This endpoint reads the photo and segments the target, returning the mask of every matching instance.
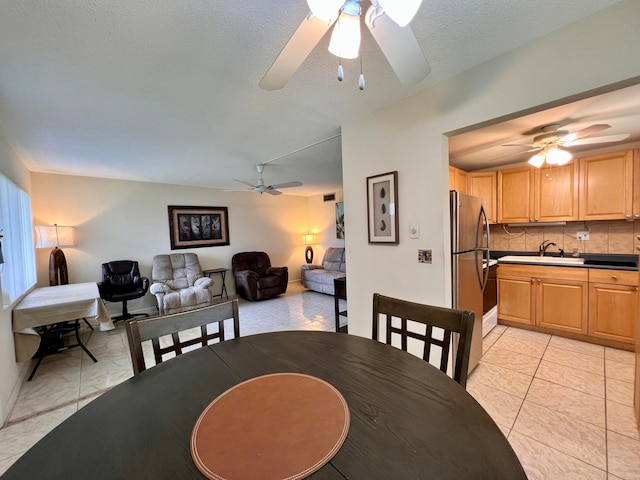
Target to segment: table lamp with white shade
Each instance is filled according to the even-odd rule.
[[[303,235],[303,244],[306,245],[305,253],[305,257],[307,264],[311,264],[313,261],[313,252],[312,245],[317,243],[316,234],[307,233]]]

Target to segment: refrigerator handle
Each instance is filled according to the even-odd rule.
[[[483,260],[486,261],[486,266],[483,270],[482,281],[480,281],[480,287],[483,292],[485,288],[488,281],[489,270],[490,250],[490,236],[489,223],[487,215],[483,205],[481,205],[480,213],[478,221],[478,232],[483,231],[480,227],[480,222],[484,220],[484,230],[486,233],[486,248],[484,245],[477,245],[477,247],[482,248],[483,252]],[[478,273],[478,279],[480,276]],[[478,244],[479,241],[475,242]]]

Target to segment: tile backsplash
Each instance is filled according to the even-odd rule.
[[[501,225],[492,225],[490,229],[491,237],[490,246],[492,250],[524,251],[537,252],[542,241],[549,240],[557,245],[548,249],[549,254],[556,252],[561,248],[565,251],[565,255],[571,255],[575,248],[581,253],[638,254],[640,245],[640,221],[629,222],[623,220],[609,221],[567,222],[566,226],[528,226],[524,227]],[[582,241],[575,238],[578,231],[589,231],[589,240]]]

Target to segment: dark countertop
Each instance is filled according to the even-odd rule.
[[[607,254],[583,253],[579,256],[585,259],[585,264],[546,264],[538,262],[533,262],[529,263],[525,261],[511,262],[498,262],[500,263],[554,266],[573,268],[585,268],[608,269],[632,271],[638,271],[638,255],[634,254]],[[495,250],[490,252],[490,258],[496,260],[502,257],[512,255],[537,257],[540,255],[536,252],[508,251]],[[548,257],[561,257],[558,252],[544,254]],[[570,258],[569,254],[564,256]]]

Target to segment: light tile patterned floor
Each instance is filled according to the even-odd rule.
[[[467,389],[488,412],[505,433],[524,466],[530,480],[555,479],[605,480],[628,479],[640,479],[640,435],[636,427],[633,406],[634,354],[565,338],[501,326],[497,326],[483,341],[484,355],[479,366],[469,378]]]
[[[469,379],[467,389],[488,412],[508,438],[522,462],[530,480],[600,479],[605,480],[640,479],[640,435],[635,426],[633,412],[633,354],[553,336],[499,326],[484,338],[485,356]],[[123,323],[113,332],[85,332],[87,344],[99,361],[96,365],[78,349],[46,358],[32,381],[24,384],[8,421],[0,433],[0,474],[41,437],[73,413],[110,388],[132,375]],[[240,302],[241,336],[280,330],[301,329],[334,331],[334,297],[304,290],[299,284],[291,284],[286,295],[266,302]],[[232,336],[230,324],[226,331]]]

